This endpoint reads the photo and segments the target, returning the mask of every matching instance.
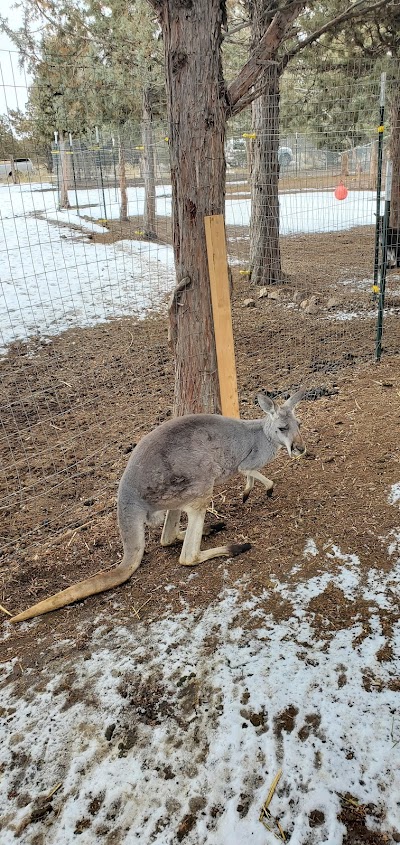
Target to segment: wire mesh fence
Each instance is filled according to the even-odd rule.
[[[92,515],[113,510],[113,497],[126,457],[140,435],[172,413],[173,362],[168,343],[168,301],[176,283],[172,244],[172,193],[167,133],[161,120],[154,125],[146,150],[141,126],[120,133],[93,125],[82,137],[70,132],[56,136],[46,149],[12,129],[10,95],[23,102],[29,87],[10,78],[11,54],[1,54],[4,114],[0,169],[0,237],[1,293],[0,301],[1,435],[0,506],[3,518],[2,545],[5,551],[26,549],[84,524]],[[233,315],[241,410],[244,416],[253,413],[253,394],[262,385],[277,394],[301,383],[318,393],[334,390],[337,373],[357,362],[374,363],[377,305],[373,292],[380,70],[371,75],[354,74],[350,99],[344,101],[344,90],[329,90],[329,103],[341,108],[341,127],[327,127],[321,104],[304,116],[300,100],[285,119],[284,89],[280,135],[276,139],[280,205],[274,204],[270,185],[250,178],[258,150],[265,146],[262,128],[254,131],[250,112],[240,130],[229,126],[225,148],[227,167],[225,218],[229,261],[233,282]],[[396,265],[389,268],[383,330],[385,351],[399,352],[400,271]],[[264,223],[264,240],[255,242],[254,215],[257,195]],[[348,104],[364,89],[362,120]],[[389,79],[387,99],[398,83],[394,74]],[[261,269],[255,285],[253,280],[255,260]],[[385,134],[383,172],[389,149]],[[271,277],[271,266],[279,266],[279,275]]]

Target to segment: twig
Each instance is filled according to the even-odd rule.
[[[134,342],[134,338],[132,332],[131,333],[128,329],[128,334],[130,335],[131,339],[131,341],[129,345],[123,354],[126,355],[130,350],[131,349]]]
[[[286,842],[286,837],[284,832],[278,819],[273,817],[269,809],[269,805],[271,801],[278,783],[282,775],[282,769],[280,769],[275,776],[266,799],[261,809],[260,813],[259,820],[269,832],[273,833],[274,836],[281,841]],[[273,825],[278,826],[279,834],[266,821],[267,820]]]
[[[144,606],[145,607],[152,599],[152,597],[149,597],[137,610],[133,605],[132,608],[133,612],[135,613],[139,620],[140,620],[140,612]]]
[[[280,769],[276,775],[273,781],[268,794],[267,798],[262,806],[262,810],[267,809],[271,801],[277,785],[282,775],[282,769]]]
[[[12,617],[13,614],[10,612],[0,604],[0,610],[3,612],[7,615],[11,617]]]
[[[52,790],[48,793],[47,793],[45,797],[47,801],[48,800],[59,790],[62,785],[62,782],[59,782],[56,786],[52,788]]]

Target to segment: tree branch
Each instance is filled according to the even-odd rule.
[[[239,107],[239,101],[248,104],[254,100],[256,95],[251,96],[250,92],[264,69],[274,62],[278,50],[285,37],[288,28],[306,5],[306,0],[294,0],[282,10],[275,14],[269,26],[248,61],[243,67],[236,78],[228,88],[227,93],[229,114],[238,113],[244,106]]]
[[[269,79],[267,80],[264,79],[264,81],[255,86],[237,102],[230,112],[230,116],[233,117],[238,114],[255,100],[264,95],[271,89],[271,83]],[[270,61],[269,66],[277,63],[271,62]]]
[[[359,15],[365,15],[375,11],[391,3],[391,0],[380,0],[368,8],[359,8],[365,4],[366,0],[357,0],[346,9],[343,13],[332,19],[309,36],[300,42],[290,51],[284,56],[280,64],[280,72],[281,74],[287,65],[299,52],[319,39],[324,34],[329,31],[334,31],[343,23],[355,18]]]
[[[250,20],[245,20],[228,29],[224,32],[222,36],[223,40],[230,40],[231,36],[241,31],[246,28],[248,28],[252,25]]]
[[[162,11],[163,5],[163,0],[148,0],[149,4],[152,6],[155,11],[157,15],[160,15]]]

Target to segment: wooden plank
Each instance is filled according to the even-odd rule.
[[[207,249],[211,295],[215,336],[222,415],[240,418],[238,394],[231,311],[229,277],[227,259],[225,230],[223,214],[204,217]]]

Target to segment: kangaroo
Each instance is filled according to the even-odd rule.
[[[161,546],[168,546],[183,540],[179,563],[185,566],[193,566],[210,559],[221,556],[233,557],[251,549],[250,543],[224,545],[201,551],[200,548],[206,512],[212,498],[214,485],[227,480],[238,472],[247,478],[242,499],[246,501],[256,481],[264,485],[269,495],[272,491],[273,482],[260,473],[260,469],[273,460],[281,447],[286,448],[289,456],[299,456],[305,453],[305,447],[293,409],[303,397],[303,391],[298,391],[280,406],[261,392],[257,395],[258,403],[267,416],[253,420],[240,420],[213,414],[189,415],[166,421],[143,437],[132,453],[121,479],[118,492],[118,522],[124,552],[122,561],[114,569],[102,571],[42,601],[13,617],[11,622],[17,622],[38,616],[94,594],[100,593],[125,582],[139,566],[144,553],[146,524],[157,524],[166,513],[161,539]],[[181,511],[187,512],[187,531],[180,530]]]

